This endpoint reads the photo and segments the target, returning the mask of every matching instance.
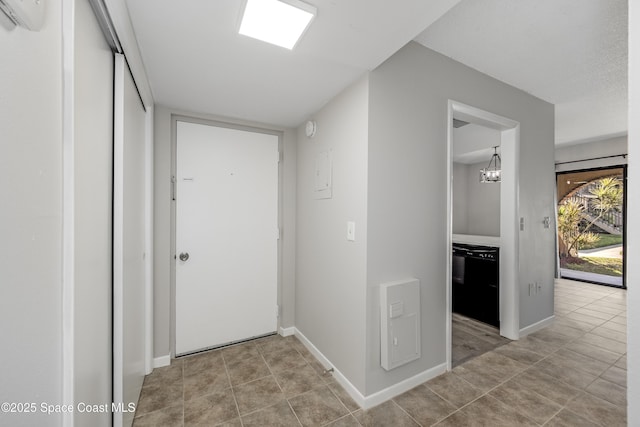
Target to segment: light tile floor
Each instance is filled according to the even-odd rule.
[[[467,317],[453,312],[452,317],[452,367],[455,367],[469,360],[512,341],[499,335],[499,328],[498,328]]]
[[[323,368],[296,338],[272,337],[172,361],[171,366],[154,370],[145,380],[134,422],[135,426],[219,425],[224,426],[479,426],[626,426],[626,294],[624,290],[558,279],[556,283],[556,319],[553,325],[519,340],[501,346],[457,366],[452,370],[378,406],[365,411],[359,408],[330,375],[323,374]]]

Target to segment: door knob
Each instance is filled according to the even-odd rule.
[[[184,252],[179,254],[179,259],[182,261],[187,261],[189,258],[189,254]]]

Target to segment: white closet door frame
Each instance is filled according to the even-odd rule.
[[[74,344],[74,327],[75,323],[74,308],[74,200],[74,105],[73,70],[75,46],[75,29],[73,19],[76,4],[72,1],[62,1],[62,9],[64,50],[63,61],[65,68],[63,87],[63,159],[65,165],[63,180],[63,236],[62,251],[63,261],[62,270],[63,304],[62,325],[63,355],[62,378],[62,401],[66,404],[73,404],[75,400]],[[105,38],[115,52],[128,51],[131,72],[143,103],[146,107],[145,146],[145,261],[145,358],[144,363],[145,373],[150,373],[154,367],[153,350],[153,135],[153,100],[126,7],[123,0],[90,0],[96,17],[105,31]],[[113,113],[114,139],[114,196],[117,190],[122,193],[122,138],[124,114],[123,105],[124,72],[128,72],[128,65],[123,55],[114,53],[114,109]],[[122,234],[116,235],[116,224],[122,229],[122,199],[117,207],[115,199],[113,209],[113,292],[122,294]],[[113,306],[113,342],[112,355],[115,361],[118,355],[122,361],[122,307]],[[74,413],[62,413],[61,421],[64,426],[74,426]],[[122,391],[122,375],[116,377],[114,365],[112,386],[119,384]],[[122,425],[122,416],[115,414],[113,420],[114,425]],[[120,159],[115,159],[118,142],[120,149]],[[120,347],[116,349],[117,333],[120,339]],[[116,257],[116,245],[118,245],[120,257]],[[115,174],[118,162],[120,167],[119,174]],[[116,272],[121,280],[117,284]]]
[[[124,224],[125,164],[124,151],[125,145],[125,98],[126,82],[128,70],[125,57],[120,54],[115,54],[114,63],[115,67],[114,78],[114,147],[113,200],[113,394],[113,400],[116,404],[123,403],[126,410],[128,404],[138,402],[126,402],[125,375],[130,370],[125,364],[125,309],[124,305],[125,289],[124,276],[125,272],[124,265],[125,257]],[[144,317],[144,333],[142,337],[144,348],[142,375],[150,372],[152,367],[152,306],[151,248],[152,244],[152,181],[150,177],[152,173],[152,136],[149,131],[152,126],[152,111],[146,109],[144,129],[145,134],[144,141],[144,192],[144,299],[143,303]],[[113,425],[117,427],[132,424],[133,413],[113,412]]]
[[[114,195],[113,202],[113,356],[113,402],[123,402],[123,366],[124,350],[123,346],[124,334],[124,310],[122,305],[124,286],[123,280],[124,272],[124,249],[123,232],[124,224],[123,211],[124,173],[124,90],[124,59],[122,55],[114,54],[114,156],[113,191]],[[123,422],[122,414],[113,414],[113,427],[121,427]]]

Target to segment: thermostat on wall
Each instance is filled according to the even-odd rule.
[[[39,31],[42,27],[44,23],[45,11],[45,0],[0,0],[0,8],[9,18],[13,22],[17,25],[20,25],[32,31]]]

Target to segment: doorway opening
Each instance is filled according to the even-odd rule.
[[[519,322],[518,256],[519,240],[518,217],[518,183],[519,135],[520,126],[519,122],[470,106],[449,99],[448,131],[447,138],[448,165],[447,196],[447,225],[448,229],[447,248],[447,282],[446,361],[448,370],[452,369],[452,354],[454,321],[460,326],[460,318],[453,316],[453,276],[454,262],[453,249],[454,243],[488,246],[500,249],[496,254],[498,269],[497,299],[499,332],[495,336],[511,339],[518,339],[520,335]],[[496,139],[489,148],[490,153],[486,158],[487,163],[496,145],[499,149],[501,158],[501,183],[485,184],[499,187],[499,194],[495,197],[499,204],[494,215],[498,222],[494,224],[495,231],[483,236],[456,234],[454,240],[454,202],[453,198],[454,158],[454,120],[465,122],[495,131]]]
[[[612,167],[580,170],[557,173],[558,227],[558,236],[559,276],[563,278],[617,287],[626,288],[625,277],[626,250],[625,246],[626,200],[626,165]]]

